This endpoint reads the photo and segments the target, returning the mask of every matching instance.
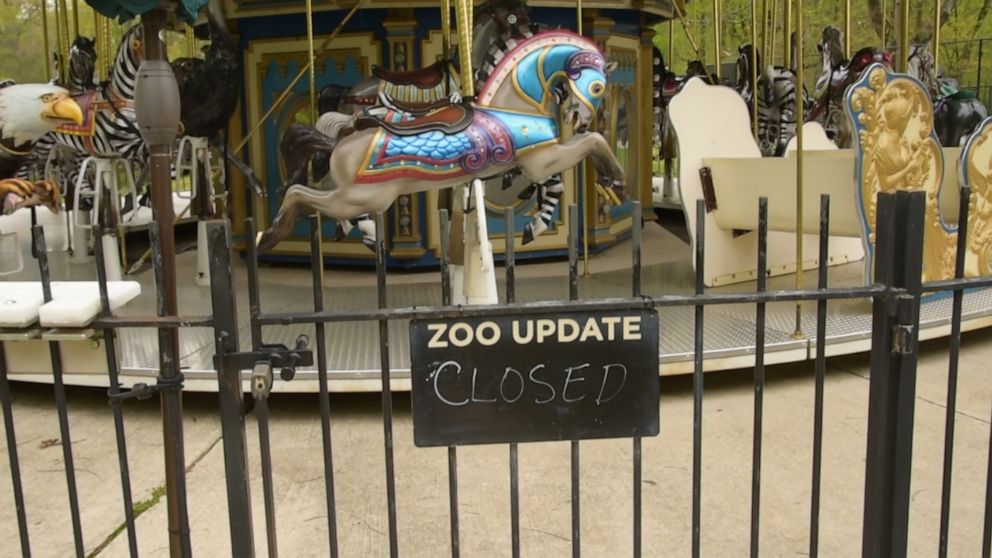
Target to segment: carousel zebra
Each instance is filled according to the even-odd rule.
[[[737,63],[737,81],[734,87],[744,99],[750,111],[754,111],[753,98],[757,93],[757,110],[758,144],[763,156],[780,156],[784,154],[789,141],[796,133],[797,124],[798,91],[796,74],[792,69],[775,66],[762,67],[760,53],[754,49],[752,45],[747,44],[740,47]],[[752,83],[753,79],[751,63],[753,54],[759,70],[757,87]],[[808,101],[804,90],[803,95],[803,111],[808,107]]]

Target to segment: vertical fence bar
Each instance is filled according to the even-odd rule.
[[[953,294],[946,413],[944,450],[938,556],[942,558],[946,558],[947,554],[953,457],[959,356],[961,343],[961,327],[964,289],[955,289]],[[960,190],[960,196],[957,239],[957,248],[955,262],[955,278],[964,278],[965,257],[967,250],[967,237],[969,213],[970,188],[964,185]]]
[[[642,555],[642,441],[641,437],[634,437],[632,441],[633,465],[632,491],[633,495],[633,557],[638,558]],[[633,218],[632,229],[632,297],[641,297],[642,281],[642,238],[643,216],[641,212],[641,205],[639,201],[634,201],[632,211]]]
[[[53,375],[53,381],[62,446],[75,552],[79,558],[85,555],[80,517],[78,495],[68,418],[66,391],[63,379],[62,359],[58,342],[52,341],[48,342]],[[43,292],[43,299],[46,304],[52,300],[52,294],[46,244],[42,225],[36,225],[33,229],[33,237],[35,250],[38,261]]]
[[[210,284],[215,340],[215,367],[218,372],[218,391],[222,433],[232,556],[254,556],[254,547],[243,395],[241,371],[229,362],[225,355],[239,350],[237,311],[231,262],[231,245],[229,223],[225,220],[211,220],[206,223],[209,248]],[[250,265],[258,269],[250,252]]]
[[[863,551],[865,557],[906,556],[918,337],[919,305],[921,286],[925,193],[921,191],[902,191],[895,194],[879,194],[877,202],[876,249],[876,282],[890,287],[887,295],[877,296],[874,303],[867,445]]]
[[[122,402],[117,396],[120,392],[118,361],[116,350],[116,335],[114,329],[109,327],[102,330],[109,378],[108,392],[114,420],[123,503],[130,556],[134,557],[138,556],[128,459]],[[109,316],[111,313],[104,260],[103,242],[94,242],[96,268],[102,316]],[[101,239],[103,234],[102,227],[96,225],[93,230],[94,238]]]
[[[758,557],[760,527],[761,466],[762,460],[763,415],[763,400],[765,384],[765,339],[766,305],[759,302],[756,306],[755,347],[755,362],[753,386],[754,394],[752,465],[750,555],[754,558]],[[757,280],[757,293],[765,292],[767,280],[767,243],[768,221],[768,199],[760,196],[758,212]]]
[[[451,551],[453,558],[457,558],[460,554],[458,499],[457,464],[457,448],[449,445],[448,450],[449,499]],[[451,305],[450,272],[449,266],[450,262],[450,221],[447,209],[441,209],[440,214],[441,246],[441,266],[442,305],[447,306]],[[481,214],[478,218],[485,218]]]
[[[509,443],[511,530],[511,552],[513,558],[520,558],[520,528],[518,447],[518,443]],[[506,234],[505,238],[506,286],[506,300],[507,304],[515,302],[515,232],[514,213],[512,208],[506,208],[504,214]]]
[[[701,479],[702,441],[702,413],[704,381],[703,377],[704,321],[704,305],[696,304],[694,310],[694,355],[693,392],[693,468],[692,501],[692,557],[696,558],[700,557]],[[703,278],[704,274],[705,209],[703,200],[696,200],[696,225],[694,250],[695,266],[695,294],[702,295],[704,290]]]
[[[816,336],[817,350],[815,364],[815,379],[812,476],[810,526],[810,558],[816,558],[818,554],[820,498],[822,459],[823,406],[825,383],[825,349],[827,300],[821,298],[817,303],[817,321]],[[825,194],[821,196],[820,211],[818,285],[818,289],[825,290],[828,285],[827,265],[829,256],[829,196]]]
[[[390,375],[388,320],[380,319],[378,324],[381,370],[381,396],[384,436],[384,444],[387,496],[388,534],[391,558],[398,557],[398,546],[396,506],[395,475],[393,441],[392,397]],[[385,239],[386,231],[382,212],[378,212],[375,217],[376,225],[376,262],[378,305],[379,310],[387,308],[386,284]]]
[[[255,399],[255,406],[254,411],[257,421],[261,467],[263,491],[263,498],[265,518],[267,547],[269,558],[278,558],[278,550],[272,464],[271,453],[268,398],[271,393],[265,393]]]
[[[578,558],[581,554],[580,477],[580,449],[578,440],[572,440],[570,444],[571,454],[571,500],[572,522],[572,558]],[[578,300],[578,294],[578,207],[572,203],[569,207],[569,235],[568,239],[569,251],[569,300]]]
[[[18,526],[19,537],[22,557],[26,558],[31,556],[25,504],[22,486],[16,438],[13,421],[10,386],[7,377],[6,360],[4,342],[0,341],[0,404],[2,408],[5,430],[13,493]]]
[[[325,324],[317,322],[315,326],[315,340],[317,352],[317,365],[319,388],[319,400],[321,416],[322,441],[326,505],[328,520],[328,540],[331,558],[337,558],[339,554],[338,548],[336,522],[336,504],[331,430],[330,402],[328,381],[326,337]],[[324,307],[322,283],[322,267],[320,219],[315,215],[310,217],[310,253],[311,259],[313,304],[315,312],[323,311]]]
[[[253,396],[255,400],[255,415],[257,419],[262,477],[267,549],[270,558],[277,558],[278,551],[271,453],[268,398],[271,393],[263,393],[256,397],[253,389]],[[253,241],[255,237],[253,220],[248,219],[246,223],[251,241],[247,243],[249,272],[248,279],[250,326],[252,350],[260,350],[262,341],[261,328],[257,320],[260,310],[260,297],[256,247]]]

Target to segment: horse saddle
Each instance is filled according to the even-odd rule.
[[[442,98],[435,101],[419,102],[404,101],[389,96],[387,105],[401,112],[416,115],[422,115],[439,110],[451,105],[449,98]]]
[[[405,117],[400,120],[390,120],[397,114],[391,111],[382,117],[372,116],[359,117],[356,123],[356,128],[360,130],[373,127],[382,127],[392,134],[399,136],[411,136],[433,131],[439,131],[445,134],[454,134],[465,130],[471,123],[473,119],[473,110],[468,105],[451,105],[423,114]]]
[[[398,85],[411,85],[421,89],[434,88],[443,82],[446,76],[446,72],[445,67],[446,61],[441,60],[429,66],[420,69],[409,71],[393,71],[374,65],[372,67],[372,74],[381,80]]]
[[[98,89],[89,89],[71,95],[80,107],[83,115],[82,124],[67,123],[59,126],[56,131],[64,134],[87,137],[95,135],[96,128],[95,123],[97,113],[104,110],[118,111],[127,108],[133,108],[133,101],[116,98],[110,99]]]

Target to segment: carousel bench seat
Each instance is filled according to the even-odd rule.
[[[91,323],[100,313],[100,299],[98,283],[94,281],[52,281],[52,300],[45,304],[40,281],[21,282],[11,281],[0,283],[0,328],[26,328],[37,322],[44,328],[82,328]],[[140,283],[133,281],[111,281],[107,286],[111,309],[116,310],[136,298],[141,292]]]

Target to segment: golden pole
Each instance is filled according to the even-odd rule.
[[[44,61],[46,81],[51,81],[52,77],[51,58],[50,60],[51,53],[49,40],[47,0],[39,0],[43,35]]]
[[[315,54],[312,0],[306,0],[305,4],[306,14],[307,39],[308,51],[307,66],[309,85],[309,93],[310,117],[311,125],[316,126],[318,117],[317,110]],[[322,216],[318,210],[316,217],[317,235],[319,256],[319,271],[321,287],[324,283],[324,262]],[[308,170],[312,183],[312,167]],[[377,231],[379,235],[384,231]]]
[[[443,54],[444,59],[449,59],[451,52],[451,43],[450,39],[451,29],[450,6],[450,0],[442,0],[441,11],[442,42]]]
[[[886,36],[886,26],[887,4],[887,0],[881,0],[881,48],[883,51],[887,51]]]
[[[78,0],[72,0],[73,9],[74,37],[80,37],[79,26],[79,7]]]
[[[804,154],[803,131],[804,117],[802,106],[802,98],[796,100],[797,105],[796,116],[797,126],[796,137],[797,141],[796,166],[797,177],[796,204],[796,290],[803,290],[803,237],[804,233],[803,212],[804,199],[803,178],[803,162]],[[803,45],[803,17],[802,0],[796,0],[797,4],[796,15],[796,59],[797,90],[801,90],[804,82]],[[802,310],[801,303],[797,302],[796,307],[796,329],[794,337],[803,337],[801,320],[802,316]]]
[[[720,0],[713,0],[713,23],[714,47],[715,73],[719,81],[722,76],[721,61],[721,35],[720,12]]]
[[[196,39],[193,28],[189,24],[185,24],[186,46],[187,53],[187,57],[191,58],[196,57]]]
[[[757,42],[757,0],[751,0],[751,43],[752,47],[751,52],[751,72],[752,118],[753,134],[757,141],[758,138],[758,93]]]
[[[761,0],[761,45],[760,52],[764,52],[767,56],[770,51],[768,47],[768,0]]]
[[[774,52],[776,44],[776,24],[778,9],[778,0],[772,0],[772,5],[769,11],[769,43],[766,52],[766,64],[774,64]]]
[[[669,22],[668,45],[668,55],[666,63],[667,68],[674,68],[674,19],[670,19]]]
[[[933,48],[932,46],[934,65],[934,75],[939,75],[939,42],[941,22],[941,0],[934,0],[935,7],[934,12]]]
[[[583,276],[590,276],[589,257],[589,241],[588,243],[589,229],[587,226],[590,209],[589,205],[588,182],[583,174],[583,180],[580,185],[581,191],[583,212],[582,213],[582,218],[583,260]],[[577,9],[576,13],[577,29],[578,34],[583,35],[583,15],[582,0],[577,0]],[[588,170],[588,165],[583,165],[584,169]]]
[[[460,46],[459,51],[459,57],[462,80],[461,78],[462,96],[466,98],[474,97],[474,84],[471,78],[472,74],[471,55],[471,36],[472,0],[456,0],[456,8],[457,28]]]
[[[851,54],[850,47],[851,25],[851,0],[845,0],[844,19],[844,52],[846,58],[850,58]]]
[[[247,144],[250,140],[261,128],[269,117],[277,110],[290,94],[295,86],[309,70],[309,63],[306,67],[302,68],[280,96],[276,100],[263,116],[232,152],[233,155],[237,155]],[[318,50],[323,51],[338,34],[357,11],[362,4],[364,0],[358,0],[351,10],[345,17],[335,30],[323,41]]]
[[[65,84],[66,82],[65,77],[66,75],[67,53],[63,54],[63,47],[66,43],[65,37],[63,36],[61,23],[62,19],[62,11],[64,3],[54,2],[55,11],[56,49],[57,68],[58,74],[55,79],[60,83]]]
[[[906,73],[908,68],[909,42],[909,32],[910,4],[909,0],[900,0],[900,43],[899,47],[900,51],[898,72]]]
[[[783,18],[783,39],[784,43],[783,54],[784,52],[783,63],[783,67],[790,67],[791,49],[791,44],[790,31],[792,27],[792,0],[785,0],[784,5]]]

